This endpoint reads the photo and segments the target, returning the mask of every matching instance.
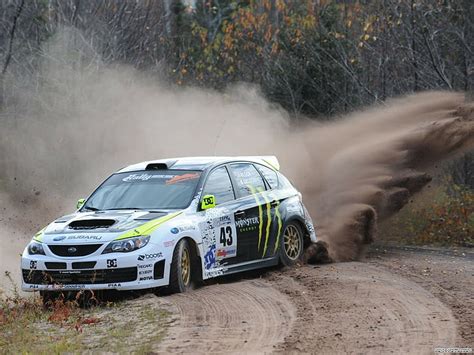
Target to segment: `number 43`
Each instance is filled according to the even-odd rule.
[[[220,234],[220,243],[224,246],[228,246],[232,245],[233,241],[232,234],[232,228],[229,226],[225,227],[221,227]]]

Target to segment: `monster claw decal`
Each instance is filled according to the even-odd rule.
[[[258,246],[258,250],[260,250],[262,236],[263,228],[263,223],[262,225],[263,217],[263,209],[260,203],[256,194],[258,194],[257,193],[256,189],[252,186],[251,185],[247,185],[255,199],[256,202],[258,206],[259,214],[259,229]]]
[[[270,235],[270,229],[272,220],[271,211],[271,206],[270,202],[267,198],[263,192],[262,196],[266,203],[267,219],[266,231],[265,242],[263,251],[262,258],[265,256],[268,244],[268,240]],[[259,189],[260,193],[264,191],[263,189]]]
[[[279,240],[281,232],[282,226],[282,221],[281,216],[279,210],[280,206],[280,202],[278,201],[277,200],[277,204],[275,207],[275,212],[278,222],[278,230],[276,239],[275,244],[274,253],[276,253],[276,252],[279,247]]]

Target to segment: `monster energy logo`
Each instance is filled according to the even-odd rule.
[[[258,249],[260,251],[262,246],[262,242],[263,232],[265,229],[265,238],[263,242],[263,247],[262,258],[264,257],[267,251],[272,222],[271,207],[271,203],[268,199],[266,195],[261,192],[265,191],[260,187],[257,191],[252,185],[247,185],[254,197],[258,206],[259,213],[258,222],[259,226]],[[282,227],[282,223],[281,216],[279,210],[280,203],[277,200],[275,208],[275,216],[277,220],[278,225],[278,229],[274,247],[274,253],[278,250],[281,231]],[[265,212],[260,202],[257,194],[260,194],[265,202]],[[266,211],[267,218],[267,222],[265,227],[263,221],[263,215]]]

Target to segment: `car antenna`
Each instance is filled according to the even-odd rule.
[[[216,156],[216,151],[218,142],[223,131],[225,127],[227,119],[227,117],[225,117],[223,121],[223,123],[220,128],[217,135],[216,136],[215,142],[214,144],[213,155]]]

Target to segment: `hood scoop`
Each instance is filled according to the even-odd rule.
[[[117,220],[109,219],[85,219],[81,220],[78,220],[71,222],[68,226],[69,229],[78,230],[89,230],[103,228],[108,228],[115,224]]]

